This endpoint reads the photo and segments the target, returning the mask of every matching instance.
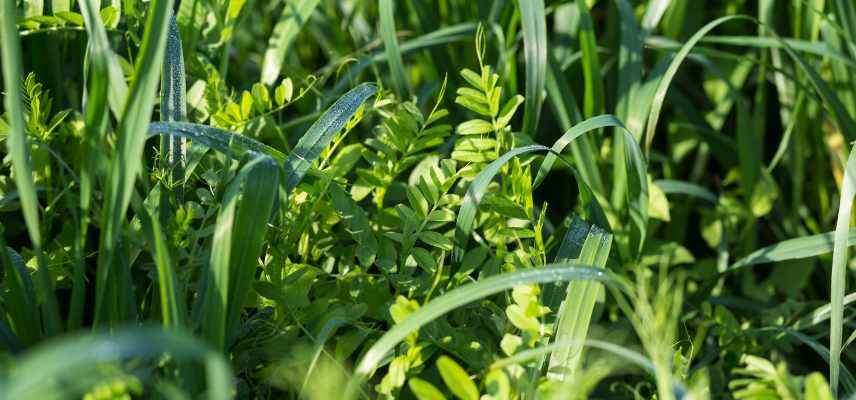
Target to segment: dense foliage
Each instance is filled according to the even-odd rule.
[[[84,398],[409,398],[425,399],[646,398],[824,399],[856,397],[853,294],[845,292],[854,274],[847,247],[856,240],[851,208],[856,190],[856,154],[847,145],[856,139],[856,5],[850,0],[460,0],[414,1],[78,0],[3,0],[0,9],[0,62],[3,76],[0,187],[0,397],[11,399]]]

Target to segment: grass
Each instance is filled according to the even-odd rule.
[[[0,186],[0,398],[350,398],[485,399],[580,398],[735,399],[850,398],[856,395],[852,278],[849,248],[856,240],[852,213],[856,128],[856,8],[849,1],[721,2],[611,0],[459,1],[431,2],[286,0],[269,2],[176,0],[106,2],[6,0],[0,8],[2,83]]]

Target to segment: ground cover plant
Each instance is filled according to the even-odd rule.
[[[0,399],[255,398],[575,399],[580,398],[703,399],[823,399],[856,397],[856,366],[853,273],[848,247],[856,241],[851,209],[856,191],[856,80],[856,5],[849,0],[519,0],[469,1],[189,0],[3,0],[0,9],[0,57],[3,101],[0,124],[0,293]]]

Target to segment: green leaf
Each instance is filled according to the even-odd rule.
[[[441,391],[428,382],[418,378],[411,378],[408,382],[408,386],[415,397],[419,400],[446,400],[446,398]]]
[[[440,356],[437,361],[437,367],[445,384],[455,396],[462,400],[479,400],[479,392],[475,384],[463,368],[458,365],[454,360],[446,356]]]
[[[282,106],[287,103],[291,101],[293,96],[293,84],[291,78],[285,78],[281,83],[275,90],[275,101],[278,106]]]
[[[509,99],[500,111],[497,117],[496,122],[498,131],[504,128],[510,123],[511,119],[521,103],[522,105],[525,100],[523,96],[519,95],[515,95]],[[461,127],[459,125],[459,134],[464,134],[460,132]]]
[[[682,194],[687,195],[705,200],[714,205],[718,204],[719,200],[717,195],[705,188],[690,182],[671,180],[657,180],[652,182],[661,189],[666,194]]]
[[[300,139],[289,156],[285,163],[285,185],[286,193],[290,193],[293,188],[299,183],[312,164],[319,156],[321,152],[331,141],[333,137],[357,111],[367,98],[374,94],[378,89],[372,84],[361,84],[350,91],[340,98],[312,125]]]
[[[813,372],[806,377],[804,383],[804,400],[832,400],[833,396],[829,386],[826,381],[826,380],[822,374],[818,372]]]
[[[451,251],[453,247],[452,240],[439,233],[432,231],[423,231],[419,233],[419,240],[431,246],[444,250]]]
[[[54,13],[55,16],[60,18],[65,21],[77,26],[84,26],[84,20],[82,15],[78,13],[74,12],[66,11],[60,11]]]
[[[345,225],[347,231],[358,244],[357,251],[357,256],[361,265],[368,267],[373,263],[378,252],[378,243],[371,227],[366,212],[347,194],[338,185],[334,184],[329,187],[332,198],[332,204],[338,213]]]
[[[664,191],[655,183],[652,183],[648,185],[649,191],[649,200],[648,213],[651,218],[655,218],[666,222],[670,221],[669,203]]]
[[[479,119],[472,119],[462,123],[457,126],[457,133],[460,135],[468,135],[483,134],[493,132],[494,129],[491,123],[487,121]]]
[[[282,13],[275,25],[262,61],[261,82],[267,85],[271,85],[275,82],[279,75],[288,50],[305,23],[309,20],[320,0],[289,0],[284,2]]]
[[[416,213],[419,218],[425,218],[429,211],[429,204],[427,200],[422,194],[417,187],[408,185],[406,188],[406,193],[408,201],[411,207]]]

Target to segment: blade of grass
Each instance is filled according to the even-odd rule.
[[[647,168],[641,149],[631,134],[615,116],[609,115],[601,115],[586,120],[576,125],[561,136],[552,147],[551,154],[547,155],[541,165],[534,181],[534,186],[537,187],[543,180],[549,172],[555,160],[554,154],[559,155],[568,144],[584,134],[605,127],[613,127],[623,132],[624,158],[621,165],[626,169],[626,189],[627,209],[632,223],[630,255],[634,257],[639,255],[643,247],[647,229],[648,190],[647,173]]]
[[[408,97],[411,91],[408,79],[404,69],[400,50],[396,34],[394,11],[395,3],[391,0],[379,0],[378,6],[379,8],[380,32],[391,73],[391,78],[395,92],[402,98]]]
[[[594,28],[590,12],[585,0],[577,0],[576,3],[579,10],[580,20],[579,35],[580,47],[582,54],[582,63],[585,88],[584,92],[583,113],[583,117],[590,118],[604,111],[604,90],[601,75],[602,71],[597,50],[596,34]]]
[[[152,214],[149,208],[139,200],[139,196],[135,195],[132,201],[136,213],[140,218],[142,227],[147,237],[153,252],[153,258],[156,266],[162,323],[166,329],[183,327],[184,306],[180,296],[180,292],[176,286],[176,277],[168,247],[159,221]]]
[[[202,304],[202,334],[208,343],[220,351],[224,351],[228,340],[234,332],[256,268],[258,255],[264,243],[263,238],[271,212],[278,185],[278,164],[269,157],[260,155],[254,158],[242,167],[238,174],[229,185],[222,199],[216,222],[210,259]]]
[[[650,0],[645,9],[645,13],[643,17],[642,26],[644,30],[649,32],[654,30],[659,23],[669,6],[672,0]]]
[[[109,280],[109,270],[113,263],[113,255],[118,245],[122,222],[130,200],[133,186],[142,165],[141,158],[146,137],[146,130],[153,107],[163,61],[169,18],[173,4],[172,0],[153,0],[150,7],[142,44],[135,68],[135,77],[121,122],[118,128],[118,140],[108,176],[108,185],[104,201],[103,229],[96,275],[95,327],[103,321],[105,305],[119,306],[119,318],[122,314],[119,299],[106,299],[105,295]]]
[[[571,129],[575,123],[579,123],[582,119],[576,102],[564,74],[559,67],[558,63],[550,53],[547,72],[546,83],[547,97],[560,128],[565,131]],[[587,136],[581,136],[578,141],[568,142],[571,152],[581,176],[595,192],[605,196],[606,191],[600,171],[594,157],[596,153],[595,148]]]
[[[306,132],[299,140],[294,149],[285,162],[285,182],[286,194],[290,192],[301,180],[312,164],[318,157],[323,149],[329,144],[333,137],[357,111],[364,102],[378,90],[373,84],[364,83],[356,87],[337,100]]]
[[[830,319],[831,313],[831,304],[827,303],[816,308],[811,312],[791,325],[792,328],[796,330],[802,330],[814,326]],[[842,302],[845,307],[856,301],[856,291],[845,296],[844,297]]]
[[[273,85],[279,76],[285,58],[292,43],[304,25],[308,20],[321,0],[290,0],[285,2],[283,10],[274,28],[263,57],[261,77],[261,83],[268,85]]]
[[[856,194],[856,147],[852,147],[850,151],[841,188],[841,193],[836,226],[834,233],[830,299],[831,312],[829,356],[830,372],[830,384],[833,394],[837,394],[841,363],[840,359],[842,344],[843,314],[843,300],[846,288],[846,271],[848,260],[848,236],[853,201]]]
[[[66,398],[71,395],[82,395],[71,392],[71,388],[81,385],[56,384],[59,382],[89,382],[93,385],[100,379],[99,374],[92,373],[94,368],[105,363],[133,357],[153,357],[167,353],[176,358],[196,358],[204,362],[208,387],[205,397],[222,400],[229,399],[232,392],[232,371],[224,357],[211,350],[188,334],[180,331],[163,332],[162,328],[148,327],[134,327],[109,334],[79,335],[64,337],[32,351],[17,361],[5,379],[0,380],[0,394],[3,398],[16,399],[43,399]]]
[[[422,49],[462,41],[471,40],[476,30],[478,24],[474,22],[466,22],[441,28],[435,31],[402,42],[399,49],[401,54],[407,54]],[[387,56],[385,52],[377,52],[360,58],[358,62],[349,68],[342,76],[334,87],[334,92],[338,93],[342,91],[355,80],[359,73],[369,67],[378,63],[387,61]],[[336,63],[336,67],[340,66]]]
[[[234,159],[239,160],[253,152],[265,154],[281,163],[286,161],[288,156],[276,149],[249,137],[231,132],[226,130],[205,125],[185,122],[154,122],[149,124],[147,132],[149,137],[160,135],[166,135],[190,139],[195,143],[215,150]]]
[[[160,121],[185,121],[187,112],[185,72],[181,39],[175,15],[170,15],[161,83]],[[160,147],[161,159],[166,158],[165,166],[171,170],[171,184],[176,184],[184,178],[184,166],[186,155],[186,139],[170,135],[162,137]],[[181,188],[179,185],[172,194],[180,201],[182,197]]]
[[[127,94],[127,85],[119,69],[118,82],[110,72],[118,67],[114,53],[110,50],[104,26],[100,18],[93,18],[94,10],[98,9],[89,0],[82,0],[79,5],[84,18],[88,35],[87,54],[88,67],[86,71],[85,80],[87,84],[84,105],[85,128],[82,143],[85,153],[92,156],[83,158],[81,165],[79,203],[79,225],[77,229],[77,239],[74,243],[73,282],[68,318],[68,330],[78,329],[82,324],[86,293],[85,280],[85,250],[91,216],[90,212],[94,189],[98,176],[98,167],[105,157],[102,151],[107,132],[109,116],[111,109],[117,117],[121,115],[121,111]]]
[[[546,22],[544,0],[520,0],[518,4],[520,9],[520,21],[523,31],[526,72],[526,83],[524,111],[524,118],[522,132],[535,139],[542,106],[546,72],[548,41],[546,31]]]
[[[559,309],[554,338],[554,342],[570,341],[566,345],[560,346],[551,352],[549,366],[547,375],[549,379],[564,381],[573,380],[582,359],[583,344],[587,336],[598,292],[602,289],[597,282],[587,281],[572,281],[568,286],[565,299]],[[587,235],[579,256],[574,262],[584,265],[591,265],[598,268],[605,268],[612,241],[612,235],[594,225]]]
[[[665,194],[683,194],[699,198],[705,200],[714,205],[719,204],[718,196],[714,193],[703,187],[693,183],[689,182],[673,180],[656,180],[654,183],[661,188]]]
[[[728,272],[754,265],[777,262],[795,259],[808,258],[833,252],[836,232],[828,232],[821,234],[807,236],[786,240],[757,250],[737,261],[728,267]],[[847,247],[856,244],[856,229],[852,229],[844,233]]]
[[[781,49],[789,45],[793,50],[821,57],[825,57],[842,63],[851,68],[856,68],[856,60],[851,59],[848,55],[834,48],[823,42],[817,42],[788,38],[778,39],[771,37],[748,36],[732,35],[708,35],[700,40],[701,43],[710,44],[718,44],[760,48],[777,49]],[[655,36],[652,40],[658,40]]]
[[[726,22],[739,19],[746,19],[751,20],[751,18],[746,16],[724,16],[708,23],[698,30],[681,48],[672,59],[668,67],[659,82],[653,97],[645,134],[645,153],[650,155],[650,149],[653,142],[653,138],[662,108],[665,101],[665,96],[673,79],[676,74],[678,69],[689,54],[693,47],[706,35],[716,27]]]
[[[109,94],[107,98],[111,109],[114,115],[118,120],[122,119],[128,95],[128,87],[116,56],[110,48],[110,43],[99,12],[98,4],[92,0],[78,0],[80,11],[84,19],[89,41],[87,45],[89,55],[92,59],[92,65],[96,65],[96,72],[100,75],[94,75],[92,79],[109,79],[108,89]]]
[[[629,121],[630,111],[634,105],[638,103],[637,94],[642,81],[642,49],[643,33],[638,27],[631,6],[627,0],[618,0],[616,4],[621,20],[621,43],[619,51],[618,71],[617,103],[615,107],[615,112],[618,118],[623,121]],[[611,195],[611,203],[615,209],[621,209],[625,194],[627,176],[626,169],[615,167],[613,171],[613,183]],[[624,137],[616,130],[613,136],[613,166],[622,165],[624,158]],[[637,141],[642,132],[632,133]]]
[[[39,221],[39,203],[34,184],[29,144],[20,87],[22,82],[21,47],[16,25],[16,6],[14,1],[3,1],[0,7],[0,42],[4,88],[6,89],[4,106],[8,117],[9,130],[6,140],[8,153],[11,157],[15,185],[18,192],[20,205],[31,243],[37,260],[39,297],[42,301],[42,315],[45,334],[52,335],[62,330],[58,305],[51,278],[42,249],[42,240]]]
[[[411,333],[446,313],[457,308],[477,300],[508,289],[518,285],[577,280],[594,280],[611,284],[618,284],[618,278],[603,269],[567,263],[549,264],[542,267],[493,276],[452,290],[430,301],[384,334],[363,356],[348,383],[344,398],[353,399],[365,378],[375,370],[381,360]]]

